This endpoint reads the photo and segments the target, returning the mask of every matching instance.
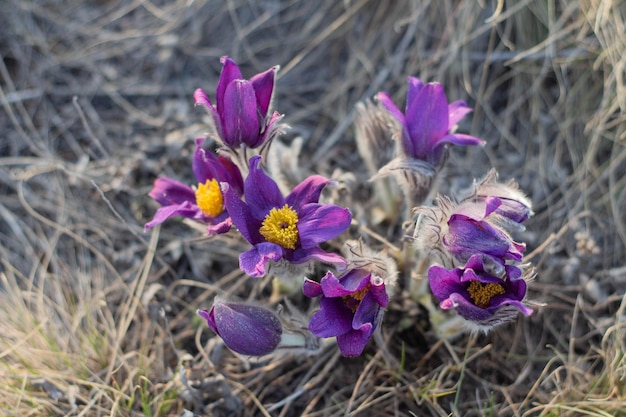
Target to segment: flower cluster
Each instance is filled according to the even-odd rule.
[[[405,249],[415,250],[416,262],[402,262],[406,276],[428,276],[428,286],[442,310],[453,310],[475,328],[486,330],[512,319],[520,312],[526,315],[533,313],[526,300],[527,284],[532,272],[523,261],[525,245],[514,240],[513,235],[524,230],[522,223],[532,215],[531,204],[514,183],[500,184],[492,171],[463,198],[437,197],[435,205],[428,205],[428,198],[435,190],[435,178],[446,161],[450,145],[484,145],[483,139],[455,132],[456,125],[472,110],[461,100],[449,104],[441,84],[410,77],[404,113],[397,108],[390,93],[377,93],[376,100],[357,105],[356,130],[357,147],[371,178],[361,185],[374,187],[369,200],[363,201],[349,191],[349,182],[343,182],[343,193],[324,193],[325,188],[334,188],[338,182],[311,172],[290,183],[281,169],[289,170],[292,179],[298,152],[288,156],[289,166],[281,166],[285,153],[302,145],[296,140],[293,149],[281,144],[280,160],[270,161],[277,154],[268,151],[285,126],[278,123],[284,117],[272,108],[277,66],[244,80],[239,66],[230,57],[224,57],[213,104],[205,90],[196,89],[193,100],[209,112],[209,137],[218,146],[213,150],[204,138],[196,138],[191,170],[196,178],[190,186],[171,178],[157,177],[150,195],[161,206],[145,227],[146,231],[176,216],[201,224],[214,239],[229,233],[240,245],[239,268],[253,278],[272,276],[274,284],[272,297],[264,302],[241,302],[217,297],[209,310],[197,309],[197,313],[233,352],[246,356],[266,356],[283,349],[318,352],[321,339],[334,338],[343,356],[360,356],[382,323],[385,311],[397,293],[398,263],[406,253],[373,233],[363,235],[366,226],[395,222],[395,231],[412,221],[411,210],[420,213],[414,228],[414,245]],[[315,302],[306,316],[288,299],[295,289],[307,298],[299,298],[299,308]],[[422,300],[423,285],[405,287],[413,300]],[[404,192],[404,200],[395,192],[396,182]],[[399,206],[405,206],[405,216],[397,215]]]
[[[457,204],[443,197],[439,198],[437,207],[422,208],[421,224],[415,231],[415,237],[421,247],[441,264],[430,267],[428,277],[431,290],[440,303],[441,309],[454,309],[467,320],[469,327],[486,330],[515,318],[511,308],[515,308],[527,316],[533,311],[522,302],[526,295],[527,283],[533,272],[522,262],[526,245],[513,240],[512,233],[524,231],[522,223],[532,215],[531,204],[514,183],[500,184],[494,171],[491,171],[484,180],[474,186],[472,194]]]

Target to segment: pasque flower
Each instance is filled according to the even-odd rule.
[[[451,133],[451,129],[468,113],[472,111],[462,99],[448,104],[443,87],[440,83],[433,82],[425,84],[419,79],[414,77],[408,77],[409,84],[404,114],[399,110],[388,93],[380,92],[376,96],[379,101],[402,126],[401,139],[402,148],[406,156],[428,162],[436,167],[442,162],[447,144],[464,145],[481,145],[485,143],[480,139],[470,135]]]
[[[524,304],[527,290],[526,281],[520,276],[518,267],[506,266],[506,273],[504,277],[494,276],[486,270],[481,256],[477,254],[469,258],[465,266],[450,270],[438,265],[431,266],[428,271],[428,279],[431,290],[440,303],[440,307],[446,310],[453,309],[474,327],[486,331],[497,325],[514,319],[518,311],[528,316],[534,311]]]
[[[244,355],[261,356],[271,353],[276,349],[281,341],[283,331],[283,327],[279,318],[273,311],[263,307],[244,303],[228,302],[217,298],[210,310],[197,310],[197,314],[205,320],[210,328],[218,335],[231,350]]]
[[[442,237],[442,243],[449,252],[460,259],[467,259],[475,254],[480,254],[484,259],[488,259],[496,264],[504,265],[507,261],[522,262],[525,244],[515,242],[506,230],[500,227],[498,220],[502,214],[497,213],[502,204],[502,200],[497,197],[490,197],[482,204],[471,201],[463,204],[456,208],[447,221],[447,231]]]
[[[201,89],[197,89],[194,93],[195,104],[205,106],[211,115],[216,133],[223,143],[232,148],[238,148],[242,143],[251,148],[256,148],[271,138],[275,131],[277,123],[282,117],[279,113],[274,112],[268,118],[268,112],[274,88],[275,76],[278,66],[273,67],[266,71],[253,76],[250,80],[244,79],[238,66],[230,57],[224,56],[221,60],[223,66],[216,90],[216,103],[214,107],[207,94]]]
[[[497,174],[492,170],[483,180],[475,184],[472,192],[458,203],[454,203],[450,198],[439,196],[436,207],[422,207],[417,210],[421,213],[414,235],[418,247],[444,266],[450,268],[463,266],[472,255],[480,255],[487,268],[492,273],[498,276],[503,276],[505,265],[513,265],[522,262],[525,244],[514,241],[511,234],[525,230],[522,223],[532,215],[531,202],[518,188],[515,183],[502,184],[497,182]]]
[[[233,193],[237,195],[242,195],[243,189],[243,180],[239,169],[228,159],[222,156],[217,157],[202,147],[204,139],[198,138],[192,164],[192,168],[198,184],[193,187],[188,186],[173,179],[164,177],[157,178],[149,195],[161,205],[150,222],[145,225],[146,231],[172,217],[180,216],[207,224],[207,233],[212,234],[219,234],[227,232],[231,227],[232,223],[229,214],[225,211],[223,195],[219,183],[228,183]]]
[[[320,310],[311,317],[309,329],[316,336],[325,338],[336,337],[341,353],[345,356],[359,356],[374,332],[382,318],[384,310],[388,303],[388,296],[383,278],[373,273],[368,268],[353,268],[338,277],[331,272],[327,273],[319,283],[305,278],[303,289],[304,295],[308,297],[316,297],[321,295],[320,304]]]
[[[277,185],[260,167],[261,156],[254,156],[249,160],[250,168],[249,174],[244,183],[244,203],[230,185],[224,183],[223,188],[226,208],[234,224],[253,247],[240,255],[240,268],[250,276],[257,277],[265,275],[268,262],[284,260],[296,264],[304,263],[313,259],[342,266],[346,262],[340,255],[323,251],[318,245],[339,235],[349,227],[351,220],[350,210],[333,205],[318,203],[321,192],[329,180],[318,175],[310,176],[297,186],[284,198]]]

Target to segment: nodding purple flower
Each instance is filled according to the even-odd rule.
[[[197,314],[205,320],[210,328],[218,335],[231,350],[244,355],[255,356],[262,356],[273,352],[278,346],[281,341],[283,330],[281,322],[276,313],[266,308],[248,304],[231,302],[227,302],[220,299],[216,299],[213,306],[210,310],[197,310]]]
[[[228,183],[234,194],[243,195],[243,180],[240,172],[236,165],[228,159],[222,156],[218,157],[209,152],[202,147],[204,139],[200,138],[196,140],[196,147],[193,159],[192,168],[198,184],[193,187],[188,186],[170,178],[162,177],[156,179],[149,195],[161,205],[150,222],[145,225],[146,231],[172,217],[180,216],[207,224],[207,231],[208,235],[227,233],[232,225],[231,218],[225,210],[223,195],[219,183]]]
[[[444,246],[450,253],[459,258],[467,260],[474,254],[480,254],[484,259],[503,266],[507,261],[522,262],[525,244],[515,242],[507,232],[499,226],[496,217],[496,222],[492,222],[492,215],[500,215],[497,211],[502,205],[501,199],[493,197],[485,204],[470,202],[458,206],[450,216],[447,222],[447,230],[441,239]]]
[[[273,67],[266,71],[253,76],[250,80],[244,80],[239,67],[230,57],[225,56],[220,59],[223,66],[216,90],[216,103],[214,107],[207,94],[201,89],[197,89],[194,94],[195,104],[205,106],[211,115],[216,133],[223,143],[232,148],[238,148],[242,143],[251,148],[256,148],[270,139],[275,132],[277,123],[282,117],[279,113],[275,112],[268,118],[268,112],[273,93],[275,78],[278,66]]]
[[[343,233],[351,223],[350,210],[333,205],[318,203],[321,192],[329,180],[318,175],[310,176],[292,190],[290,194],[283,198],[276,183],[260,168],[261,156],[255,156],[250,159],[250,170],[244,184],[245,203],[228,184],[223,187],[226,208],[234,224],[254,247],[240,255],[240,268],[250,276],[259,277],[265,275],[268,262],[284,260],[294,264],[303,264],[313,259],[342,266],[346,264],[344,258],[337,254],[325,252],[317,246]]]
[[[400,124],[402,128],[401,139],[402,148],[406,156],[412,158],[428,162],[434,166],[440,165],[444,159],[446,146],[450,144],[467,146],[468,145],[481,145],[485,142],[473,136],[463,134],[451,133],[456,124],[468,113],[472,111],[462,99],[448,104],[443,87],[440,83],[433,82],[425,84],[419,79],[414,77],[408,77],[409,84],[406,100],[405,112],[403,114],[394,103],[390,95],[385,92],[379,92],[376,97],[379,101]]]
[[[508,266],[504,279],[492,275],[487,271],[480,255],[473,255],[468,261],[464,267],[458,267],[450,270],[438,265],[431,266],[428,271],[428,279],[431,290],[440,303],[440,307],[445,310],[454,309],[461,316],[468,321],[471,327],[486,331],[500,324],[513,320],[518,312],[522,312],[526,316],[532,314],[533,310],[524,304],[527,290],[526,280],[522,279],[519,268]]]
[[[492,170],[484,179],[477,183],[460,203],[455,203],[449,198],[442,196],[437,198],[438,207],[422,207],[418,209],[422,214],[414,232],[417,246],[441,264],[448,268],[463,266],[472,255],[480,255],[491,273],[497,276],[503,276],[506,265],[513,265],[522,262],[526,244],[515,242],[511,234],[525,230],[522,223],[533,214],[530,201],[512,181],[507,184],[497,183],[497,174]]]
[[[376,275],[365,268],[353,268],[337,278],[332,272],[328,272],[319,283],[305,278],[303,289],[304,296],[313,298],[321,295],[320,310],[311,317],[309,329],[314,335],[324,338],[336,337],[341,353],[345,356],[359,356],[362,352],[381,320],[384,310],[388,303],[388,297],[383,278]]]

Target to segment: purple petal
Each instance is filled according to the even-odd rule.
[[[458,124],[458,123],[464,116],[473,111],[473,109],[469,108],[463,100],[458,100],[449,104],[448,108],[449,116],[449,121],[448,126],[451,128]]]
[[[479,307],[474,304],[467,298],[465,296],[458,293],[452,293],[448,299],[441,301],[440,306],[443,310],[451,309],[455,309],[459,315],[468,320],[475,321],[482,321],[486,320],[494,315],[493,312]]]
[[[344,232],[350,225],[352,217],[348,209],[328,204],[318,204],[312,203],[304,205],[298,213],[299,217],[297,227],[301,246],[305,249],[314,247],[321,243],[334,238]]]
[[[378,92],[375,97],[387,110],[393,117],[399,121],[401,125],[406,126],[406,121],[405,116],[399,109],[395,104],[389,93],[385,92]]]
[[[450,252],[459,255],[463,255],[469,252],[473,254],[479,252],[498,258],[521,261],[525,245],[514,242],[506,233],[492,226],[488,222],[473,219],[461,214],[453,214],[448,221],[448,232],[443,237],[443,242]]]
[[[173,217],[180,216],[187,218],[194,218],[198,219],[202,218],[202,214],[198,207],[188,202],[184,202],[178,205],[171,205],[162,207],[157,210],[152,220],[144,226],[144,231],[147,231],[153,227]]]
[[[155,180],[152,189],[148,195],[163,206],[181,204],[185,202],[195,203],[196,199],[194,190],[190,187],[175,180],[164,177],[160,177]]]
[[[219,335],[230,349],[240,354],[258,356],[268,354],[275,350],[280,342],[282,334],[282,326],[279,319],[275,313],[265,308],[241,303],[222,302],[218,298],[210,311],[198,310],[198,314],[207,321],[208,326]]]
[[[440,147],[444,146],[446,144],[452,144],[462,146],[474,146],[476,145],[483,146],[486,142],[474,136],[463,134],[449,134],[432,141],[431,145],[433,152],[438,151]]]
[[[240,269],[250,276],[255,277],[263,277],[266,273],[266,267],[269,260],[278,261],[283,257],[283,248],[275,243],[264,242],[255,245],[249,250],[240,254],[239,260],[240,262]]]
[[[228,158],[222,155],[219,155],[218,158],[219,163],[216,166],[215,173],[220,182],[227,182],[236,194],[240,196],[243,195],[243,179],[239,167],[235,164]]]
[[[423,82],[419,78],[408,76],[408,89],[407,93],[406,98],[405,110],[408,110],[409,106],[413,101],[418,94],[420,93],[424,86]]]
[[[295,187],[285,199],[286,203],[288,204],[296,210],[303,205],[309,203],[318,203],[322,190],[331,181],[328,179],[318,175],[314,175],[307,178]]]
[[[256,99],[253,88],[249,81],[241,80],[235,80],[227,86],[224,96],[224,107],[221,112],[224,137],[222,138],[230,147],[238,147],[242,142],[251,147],[258,146],[260,126],[257,111]]]
[[[377,304],[382,307],[386,307],[389,300],[389,296],[386,290],[383,279],[379,277],[373,276],[370,279],[371,286],[370,293],[373,297]]]
[[[322,297],[320,301],[320,310],[312,316],[309,325],[309,330],[315,335],[322,338],[338,336],[352,330],[352,322],[353,314],[351,310],[347,308],[342,299],[338,298],[332,298]]]
[[[325,297],[342,297],[349,296],[357,292],[366,288],[370,281],[370,273],[364,269],[357,268],[349,271],[340,278],[336,277],[332,272],[328,272],[322,279],[320,283]]]
[[[373,333],[373,327],[371,324],[367,324],[356,330],[352,330],[344,334],[337,337],[337,343],[343,356],[348,357],[355,357],[361,355],[366,345]]]
[[[232,225],[232,220],[227,213],[222,213],[219,217],[215,219],[215,221],[208,225],[206,230],[208,235],[210,236],[227,233],[231,229]],[[224,216],[222,219],[218,218]]]
[[[194,99],[194,104],[197,105],[205,106],[205,107],[214,109],[210,100],[207,94],[200,88],[199,88],[195,90],[193,95]]]
[[[449,116],[448,111],[448,105],[444,90],[442,85],[438,83],[427,83],[413,99],[406,111],[406,123],[408,132],[413,145],[414,152],[413,157],[424,160],[433,149],[439,139],[446,135],[448,131]]]
[[[313,298],[320,296],[323,293],[321,285],[317,282],[307,278],[304,279],[303,288],[303,293],[306,297]]]
[[[204,106],[212,117],[215,129],[219,137],[223,137],[223,133],[221,119],[219,114],[216,108],[212,105],[208,96],[202,89],[199,88],[194,91],[194,101],[196,106],[199,105]]]
[[[285,201],[277,185],[260,167],[261,156],[255,156],[250,159],[250,171],[248,176],[245,181],[244,192],[246,202],[250,208],[251,214],[262,221],[272,208],[280,208],[284,206]]]
[[[339,254],[327,252],[318,247],[315,247],[306,249],[299,248],[287,255],[286,253],[286,257],[290,262],[298,264],[308,262],[314,259],[320,262],[334,265],[336,269],[343,270],[347,265],[347,261]]]
[[[430,288],[434,296],[440,301],[445,300],[453,293],[461,291],[465,292],[465,288],[463,284],[460,283],[461,272],[458,268],[451,270],[445,268],[437,265],[433,265],[428,270],[428,280]]]
[[[199,183],[203,184],[208,180],[216,178],[215,173],[214,165],[218,165],[218,161],[216,156],[202,148],[202,142],[205,140],[200,138],[196,140],[196,147],[192,163],[192,169],[196,178]]]
[[[263,120],[266,118],[271,100],[275,81],[275,74],[279,67],[275,66],[266,71],[253,76],[250,80],[255,92],[258,109]]]
[[[217,110],[219,114],[223,114],[224,106],[224,98],[226,90],[229,84],[235,80],[243,79],[242,75],[238,66],[229,56],[224,56],[220,59],[223,66],[216,89],[216,94]]]
[[[224,206],[232,221],[239,231],[251,244],[255,244],[264,241],[259,232],[260,225],[261,225],[260,221],[255,219],[250,212],[250,208],[245,204],[230,186],[226,183],[222,183],[220,184],[224,200]]]
[[[278,126],[277,124],[284,116],[275,111],[268,120],[265,121],[264,125],[261,126],[263,130],[262,134],[260,135],[259,142],[261,144],[265,143],[273,137],[276,133]]]
[[[380,317],[381,311],[381,307],[372,293],[368,292],[361,301],[356,310],[352,323],[352,329],[357,330],[368,324],[374,329],[376,326]]]

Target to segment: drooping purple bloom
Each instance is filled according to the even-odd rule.
[[[388,303],[388,296],[383,279],[364,268],[353,268],[337,278],[331,271],[327,273],[319,283],[306,278],[302,289],[305,296],[313,298],[321,295],[320,310],[311,317],[309,329],[316,336],[325,338],[336,337],[339,348],[344,356],[359,356],[381,320],[384,310]]]
[[[524,230],[521,224],[533,215],[532,204],[526,195],[520,191],[516,183],[512,182],[505,184],[497,182],[497,173],[492,169],[483,180],[475,186],[473,202],[485,202],[488,211],[492,212],[503,219],[503,227],[514,230]]]
[[[442,243],[450,253],[461,259],[468,260],[472,255],[480,254],[483,260],[487,260],[496,265],[504,266],[508,262],[522,262],[525,244],[515,242],[506,230],[500,227],[498,219],[502,216],[500,208],[503,202],[497,197],[490,197],[483,202],[469,201],[458,206],[450,216],[447,222],[447,231],[442,237]]]
[[[212,330],[223,339],[224,343],[233,351],[244,355],[261,356],[271,353],[276,349],[281,341],[283,327],[276,313],[266,308],[248,304],[231,302],[227,302],[220,299],[216,299],[213,306],[210,310],[197,310],[197,314],[204,319]]]
[[[194,93],[195,104],[205,106],[211,115],[216,133],[223,143],[232,148],[238,148],[242,143],[251,148],[256,148],[271,138],[275,131],[277,123],[282,117],[279,113],[274,112],[268,118],[268,113],[274,87],[276,73],[278,66],[273,67],[266,71],[253,76],[250,80],[244,80],[238,65],[229,57],[225,56],[220,59],[223,66],[216,90],[216,103],[214,107],[207,94],[201,89],[197,89]]]
[[[450,144],[467,146],[472,145],[481,145],[485,142],[476,137],[464,134],[450,133],[455,125],[468,113],[472,111],[462,99],[448,104],[443,87],[440,83],[432,82],[424,85],[420,79],[413,77],[408,77],[409,84],[404,114],[399,110],[388,93],[384,92],[378,93],[376,97],[380,102],[400,124],[402,128],[401,141],[405,156],[427,162],[437,167],[444,159],[446,146]]]
[[[340,255],[323,251],[318,245],[335,237],[344,232],[350,225],[351,217],[350,210],[333,205],[318,203],[321,191],[330,180],[317,175],[311,176],[295,187],[288,196],[283,197],[277,185],[260,167],[261,157],[255,156],[250,159],[250,172],[244,183],[245,203],[230,186],[225,184],[223,188],[226,208],[234,224],[253,247],[240,255],[240,268],[250,276],[259,277],[265,275],[268,262],[284,260],[296,264],[302,264],[314,259],[344,267],[346,262]]]
[[[468,261],[464,267],[458,267],[450,270],[437,265],[429,267],[428,276],[429,284],[432,292],[440,302],[440,307],[445,310],[454,309],[473,326],[486,331],[497,325],[514,319],[518,311],[527,316],[534,311],[523,303],[527,290],[526,281],[519,276],[519,268],[507,266],[507,273],[504,278],[494,276],[485,270],[485,266],[480,255],[473,255]]]
[[[198,182],[196,186],[191,187],[170,178],[162,177],[156,179],[149,195],[161,205],[150,222],[145,225],[146,231],[172,217],[180,216],[207,224],[207,231],[209,235],[226,233],[230,230],[232,223],[231,218],[225,210],[223,196],[219,183],[228,183],[234,194],[243,195],[243,180],[238,167],[230,160],[222,156],[218,157],[209,152],[202,147],[203,138],[197,139],[192,165],[193,172]]]

